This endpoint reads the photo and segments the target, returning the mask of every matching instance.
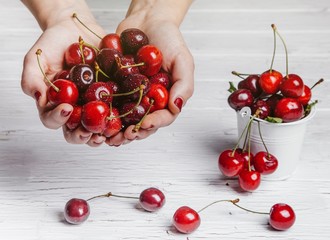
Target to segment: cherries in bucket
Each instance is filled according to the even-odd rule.
[[[261,175],[270,175],[277,171],[279,164],[276,154],[269,151],[263,138],[260,128],[260,122],[267,122],[273,124],[284,124],[293,123],[307,117],[310,113],[312,108],[318,101],[311,102],[312,90],[316,85],[322,83],[322,78],[311,87],[307,86],[299,75],[290,73],[288,69],[288,54],[285,42],[274,24],[271,24],[274,35],[274,50],[272,59],[270,69],[260,74],[244,74],[233,71],[232,74],[241,78],[236,87],[232,81],[228,90],[231,93],[227,99],[229,106],[239,113],[246,108],[250,108],[251,115],[245,126],[240,134],[238,142],[234,148],[223,151],[220,155],[218,161],[219,168],[223,175],[230,177],[238,177],[239,184],[242,189],[248,191],[253,191],[259,187],[261,179]],[[280,38],[284,46],[286,54],[286,74],[283,76],[281,72],[274,70],[273,67],[276,49],[276,36]],[[257,129],[259,137],[264,149],[263,151],[252,152],[251,147],[251,130],[253,123],[257,124]]]
[[[94,134],[100,134],[106,137],[111,137],[124,130],[131,125],[135,125],[133,131],[138,131],[146,115],[153,112],[167,107],[171,82],[171,75],[162,69],[162,52],[155,46],[149,43],[147,35],[139,29],[134,28],[126,29],[119,35],[111,33],[102,38],[93,32],[78,19],[77,14],[72,15],[76,19],[93,33],[101,39],[98,47],[87,44],[80,36],[77,42],[70,44],[64,54],[63,70],[57,73],[53,79],[48,78],[42,68],[40,60],[42,50],[38,49],[36,53],[39,66],[49,86],[47,97],[50,105],[56,106],[62,103],[71,104],[74,108],[65,126],[71,130],[81,127]]]

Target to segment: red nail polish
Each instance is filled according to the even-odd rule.
[[[63,117],[67,117],[71,112],[72,111],[67,111],[63,110],[62,109],[61,114]]]
[[[175,99],[174,104],[177,106],[180,111],[180,113],[183,105],[183,100],[180,96],[179,98]]]
[[[42,94],[38,91],[37,90],[34,94],[35,100],[38,101],[41,95]]]

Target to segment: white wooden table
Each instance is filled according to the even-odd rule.
[[[116,148],[105,145],[98,148],[91,148],[85,145],[70,145],[65,142],[61,129],[57,131],[46,129],[39,120],[34,101],[21,92],[20,83],[23,57],[41,33],[33,17],[19,1],[0,0],[0,54],[1,58],[0,73],[0,239],[6,240],[145,239],[277,239],[290,240],[330,239],[330,139],[328,122],[330,118],[330,70],[330,0],[296,0],[286,1],[238,0],[234,1],[195,0],[182,26],[182,32],[195,58],[196,68],[196,85],[194,95],[183,110],[179,118],[169,127],[162,129],[147,139]],[[263,181],[259,189],[253,193],[241,192],[236,181],[223,178],[217,167],[218,154],[224,149],[232,147],[237,138],[236,120],[234,111],[226,104],[228,80],[239,80],[230,74],[233,69],[243,72],[261,72],[267,69],[270,63],[272,51],[272,32],[270,26],[272,22],[276,24],[287,41],[289,50],[290,70],[301,75],[307,84],[311,85],[320,78],[325,78],[325,83],[314,90],[314,97],[320,100],[316,116],[308,127],[299,165],[295,174],[286,181]],[[274,203],[285,202],[293,206],[297,215],[296,223],[290,230],[282,232],[271,230],[267,224],[267,216],[256,215],[245,212],[229,204],[220,204],[201,212],[202,224],[197,231],[187,236],[176,232],[171,226],[172,215],[179,206],[187,205],[197,210],[215,200],[240,198],[243,206],[266,212]],[[138,195],[142,190],[151,186],[159,187],[168,198],[165,207],[157,213],[148,213],[138,210],[134,200],[102,199],[91,202],[91,214],[87,222],[77,227],[64,223],[62,212],[66,201],[73,197],[86,198],[111,191],[118,194]],[[89,3],[98,20],[109,32],[113,32],[119,21],[124,17],[129,1],[90,1]],[[277,70],[285,71],[284,49],[279,44],[275,66]]]

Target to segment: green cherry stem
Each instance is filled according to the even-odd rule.
[[[271,61],[270,72],[272,72],[274,62],[276,51],[276,32],[274,27],[272,27],[276,25],[272,24],[271,26],[273,30],[273,38],[274,42],[273,53],[272,59]]]
[[[61,90],[51,82],[45,73],[41,65],[40,60],[40,56],[42,52],[42,50],[41,49],[37,49],[37,51],[36,52],[38,65],[41,72],[46,80],[55,91],[58,92]]]
[[[142,118],[135,126],[133,130],[133,132],[137,132],[140,128],[145,118],[149,113],[151,109],[154,104],[154,99],[151,99],[150,101],[150,105],[148,109]]]
[[[271,25],[274,31],[274,33],[278,35],[282,42],[285,50],[286,56],[286,76],[288,79],[288,53],[286,44],[283,38],[279,33],[276,26],[274,25],[276,24],[273,24]]]
[[[104,194],[95,196],[88,199],[85,201],[90,201],[97,198],[103,198],[108,197],[106,198],[113,197],[121,198],[132,199],[139,199],[138,197],[126,196],[114,194],[111,192]]]
[[[267,153],[268,157],[270,157],[270,154],[266,145],[264,141],[261,133],[260,122],[258,121],[257,120],[258,124],[258,130],[260,138],[265,149]]]
[[[93,31],[79,19],[76,13],[73,13],[72,16],[74,18],[83,26],[89,31],[93,34],[100,39],[102,39],[100,36]]]

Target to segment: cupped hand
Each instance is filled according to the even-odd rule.
[[[137,14],[125,18],[119,25],[116,32],[119,34],[127,28],[136,28],[140,29],[148,36],[150,44],[154,45],[162,51],[163,57],[163,61],[162,68],[171,74],[172,78],[172,86],[170,90],[168,109],[158,110],[148,115],[147,116],[142,123],[141,127],[138,132],[133,131],[134,126],[128,127],[125,131],[106,141],[109,145],[113,145],[117,146],[131,141],[137,139],[144,139],[157,131],[157,129],[170,125],[178,116],[188,99],[192,96],[194,88],[194,60],[189,50],[177,25],[170,21],[150,18],[141,20],[141,19]]]
[[[73,131],[66,128],[65,124],[74,108],[69,104],[61,104],[57,106],[53,106],[48,102],[46,94],[49,85],[45,79],[38,65],[36,53],[37,49],[41,49],[43,53],[39,56],[42,69],[50,80],[56,73],[63,69],[64,62],[64,53],[70,44],[78,41],[80,35],[85,42],[98,47],[100,39],[96,37],[80,25],[70,15],[66,19],[50,26],[42,34],[26,55],[24,59],[21,83],[23,92],[35,99],[41,121],[47,128],[56,129],[63,127],[64,136],[68,143],[81,144],[86,143],[92,146],[97,146],[106,140],[104,137],[92,134],[81,127]],[[99,34],[104,35],[104,31],[100,26],[93,22],[89,22],[89,27]]]

